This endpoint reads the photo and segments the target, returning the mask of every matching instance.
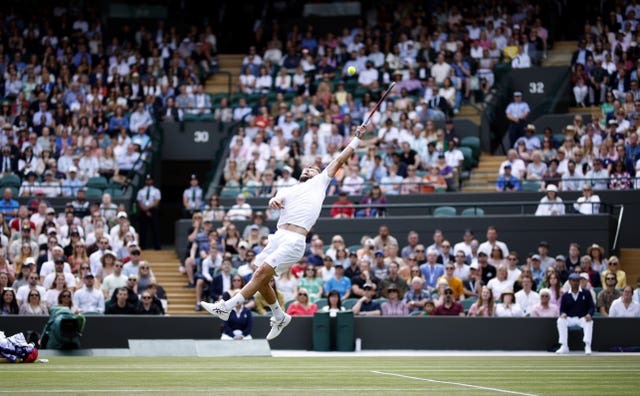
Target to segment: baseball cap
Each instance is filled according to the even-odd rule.
[[[135,247],[133,246],[137,247],[138,246],[137,242],[133,241],[130,241],[127,245],[127,247]]]
[[[532,261],[533,260],[536,260],[541,261],[541,256],[537,254],[535,254],[531,256]]]
[[[56,228],[52,227],[51,227],[47,229],[47,234],[56,233],[57,233],[57,232]]]
[[[549,247],[548,242],[543,240],[544,241],[540,241],[538,246]]]
[[[589,274],[587,272],[583,272],[579,274],[581,278],[588,280],[590,280]]]
[[[391,291],[393,290],[398,291],[398,288],[395,283],[390,284],[387,288],[387,291]]]
[[[239,248],[243,248],[248,249],[249,247],[249,245],[247,241],[241,241],[238,245]]]
[[[344,268],[342,263],[340,262],[335,262],[334,265],[335,268]]]
[[[76,174],[78,170],[77,167],[73,166],[70,166],[69,169],[69,173],[74,172],[76,172]]]
[[[373,285],[368,283],[367,283],[365,284],[364,284],[362,288],[364,289],[362,290],[369,290],[373,289]]]
[[[128,216],[126,212],[122,211],[118,212],[116,217],[119,218],[127,218]]]
[[[566,257],[563,255],[558,255],[555,257],[556,261],[561,261],[566,262]]]
[[[65,258],[63,257],[58,257],[53,259],[54,263],[63,263],[65,262]]]
[[[27,257],[24,262],[25,265],[29,265],[31,264],[35,265],[36,263],[35,258],[31,257]]]
[[[482,251],[478,251],[478,255],[480,256],[481,255],[488,256],[486,252]]]
[[[475,262],[470,265],[470,269],[472,269],[476,270],[480,267],[479,266],[477,262]]]
[[[94,278],[94,276],[91,272],[87,272],[84,276],[84,279],[90,278]]]
[[[577,273],[571,273],[568,278],[570,280],[579,280],[581,279],[581,275]]]
[[[513,94],[513,96],[522,96],[522,92],[520,91],[515,91]]]
[[[48,209],[47,207],[46,214],[55,214],[56,212],[54,208],[50,207]]]
[[[375,251],[375,255],[378,256],[376,255],[380,255],[384,256],[384,254],[383,250],[378,249],[378,250]]]
[[[291,173],[292,173],[292,168],[288,166],[284,166],[282,169],[283,172],[286,172],[284,171]]]

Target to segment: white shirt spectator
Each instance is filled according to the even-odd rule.
[[[445,160],[446,164],[451,167],[454,168],[459,168],[461,167],[464,160],[464,155],[459,149],[455,148],[452,150],[448,150],[444,152]]]
[[[43,287],[47,290],[51,288],[54,282],[57,275],[56,273],[49,273],[44,279],[43,283]],[[75,277],[70,273],[64,272],[65,281],[67,288],[74,288],[75,286]],[[67,265],[69,264],[64,263]]]
[[[16,300],[17,300],[19,304],[24,302],[28,300],[28,295],[31,289],[31,288],[28,284],[22,286],[17,290],[16,295]],[[41,299],[41,300],[45,297],[46,290],[43,286],[39,285],[35,286],[35,288],[40,293]]]
[[[122,287],[126,287],[128,276],[122,273],[119,275],[112,273],[105,277],[101,286],[102,291],[106,293],[107,298],[111,298],[114,291],[118,288]]]
[[[513,282],[508,279],[508,278],[502,281],[500,281],[497,277],[490,279],[487,285],[492,291],[495,300],[499,300],[501,295],[505,290],[513,288]]]
[[[40,277],[43,279],[50,274],[55,273],[55,264],[53,260],[51,260],[43,263],[40,270]],[[65,262],[63,266],[63,273],[67,273],[71,274],[71,268],[69,263]]]
[[[523,176],[526,172],[526,166],[523,160],[519,159],[515,159],[514,161],[505,160],[501,165],[499,171],[499,175],[503,175],[504,173],[504,167],[505,165],[510,164],[512,168],[512,174],[520,179],[522,179],[522,174]]]
[[[527,294],[523,289],[515,293],[515,301],[522,309],[524,316],[530,316],[532,310],[534,306],[540,303],[540,297],[538,293],[532,290]]]
[[[134,112],[130,117],[129,128],[132,133],[137,133],[140,127],[146,129],[152,124],[152,120],[150,115],[144,108],[141,112],[140,110]]]
[[[576,203],[574,203],[574,209],[582,214],[588,215],[595,214],[599,213],[599,207],[600,199],[598,195],[592,195],[588,198],[583,196],[579,197]]]
[[[73,296],[73,305],[77,307],[80,313],[91,312],[95,312],[104,313],[104,308],[105,303],[103,294],[97,289],[93,288],[89,289],[85,286],[75,292]]]
[[[625,306],[620,296],[619,298],[613,301],[609,309],[609,317],[640,317],[640,304],[632,300],[627,308]]]

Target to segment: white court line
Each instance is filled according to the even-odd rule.
[[[314,374],[321,370],[325,373],[343,373],[343,370],[325,370],[319,367],[317,369],[307,370],[298,370],[294,369],[288,370],[259,370],[257,373],[255,369],[231,370],[217,370],[213,369],[185,370],[177,370],[165,369],[157,370],[133,369],[127,368],[106,370],[73,370],[74,374],[84,373],[88,374],[95,373],[150,373],[157,374],[214,373],[255,373],[278,374]],[[53,373],[69,373],[70,369],[66,367],[62,368],[53,366],[51,370],[47,367],[34,371],[26,371],[17,369],[9,371],[16,374],[24,373],[31,376],[34,372]],[[395,370],[416,373],[442,373],[449,372],[455,367],[447,368],[422,369],[394,367]],[[601,369],[596,366],[590,366],[588,367],[578,367],[581,369],[598,369],[598,372],[615,373],[633,373],[638,372],[638,369],[628,368],[607,368]],[[535,368],[536,372],[575,372],[575,369],[560,369],[554,368],[542,369]],[[481,368],[465,369],[464,371],[470,373],[485,373],[491,371],[496,371],[494,366],[485,369]],[[514,369],[504,368],[502,369],[513,373],[520,372],[530,372],[533,368],[528,368]],[[369,370],[350,370],[354,373],[367,373],[372,372]],[[456,371],[461,367],[455,366]]]
[[[79,389],[73,390],[37,389],[29,390],[25,389],[15,390],[0,390],[0,394],[35,393],[47,393],[51,394],[62,393],[142,393],[150,392],[159,393],[177,393],[181,392],[204,393],[211,393],[214,388],[175,388],[171,389],[163,388],[158,388],[154,389]],[[308,393],[321,392],[336,392],[363,391],[378,392],[382,390],[379,387],[375,388],[312,388],[248,388],[244,387],[240,388],[225,387],[227,388],[215,387],[215,392],[242,392],[240,393],[269,391],[280,392],[304,392]],[[451,388],[434,387],[432,388],[424,388],[420,390],[443,391],[448,391],[453,392],[458,390]],[[393,392],[410,391],[416,392],[416,388],[394,388]]]
[[[533,394],[507,390],[496,388],[480,386],[454,382],[444,381],[437,380],[417,377],[408,376],[400,374],[391,373],[379,371],[370,371],[373,373],[391,376],[428,382],[459,386],[496,392],[520,395],[527,396],[537,396]]]

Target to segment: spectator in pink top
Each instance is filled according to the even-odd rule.
[[[557,305],[550,303],[551,292],[548,288],[544,288],[539,291],[540,299],[540,303],[535,305],[531,311],[531,317],[554,317],[554,318],[559,316],[559,309]]]

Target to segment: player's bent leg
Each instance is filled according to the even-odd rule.
[[[218,301],[214,303],[210,303],[203,301],[200,303],[201,307],[211,314],[225,321],[228,320],[231,311],[235,305],[243,303],[247,299],[254,295],[258,291],[262,284],[268,285],[269,280],[276,274],[272,267],[265,263],[257,269],[249,283],[243,287],[240,293],[237,294],[232,298],[226,301]]]

